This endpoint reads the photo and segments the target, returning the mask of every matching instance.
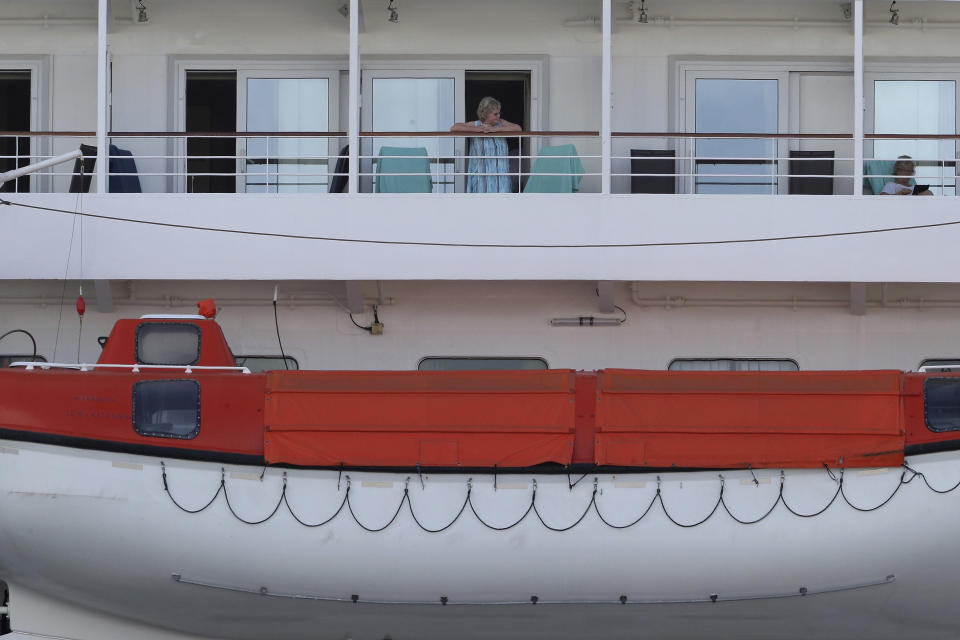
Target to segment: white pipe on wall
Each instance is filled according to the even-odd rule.
[[[618,19],[614,23],[641,27],[762,27],[799,28],[849,28],[850,22],[839,20],[777,19],[689,19],[658,16],[650,18],[648,23],[639,23],[631,19]],[[924,19],[917,19],[908,22],[904,21],[895,26],[886,21],[877,21],[863,22],[867,27],[938,29],[960,29],[960,21],[928,21]],[[602,20],[601,16],[590,16],[584,18],[565,20],[562,26],[571,27],[601,26]]]

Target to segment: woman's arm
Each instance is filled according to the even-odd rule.
[[[474,122],[465,122],[461,123],[456,123],[450,127],[450,132],[465,133],[476,133],[479,129]]]
[[[517,132],[522,131],[522,127],[516,124],[505,120],[501,118],[500,121],[500,130],[506,132]]]

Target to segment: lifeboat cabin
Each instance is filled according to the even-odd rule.
[[[679,469],[873,467],[902,465],[905,455],[960,447],[960,377],[951,373],[883,371],[734,372],[655,371],[612,369],[593,371],[272,371],[257,374],[237,365],[219,325],[209,317],[153,315],[116,322],[96,364],[23,363],[0,372],[0,437],[68,446],[224,462],[328,468],[470,470],[605,468]]]

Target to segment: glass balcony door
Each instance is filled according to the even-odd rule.
[[[871,102],[867,121],[873,125],[873,132],[877,134],[918,135],[955,135],[957,130],[957,81],[940,74],[886,74],[869,77],[867,95]],[[956,195],[957,140],[913,139],[907,137],[898,139],[872,140],[872,154],[868,144],[866,156],[878,159],[893,161],[901,155],[910,155],[916,163],[915,179],[918,184],[928,184],[935,195]]]
[[[248,132],[280,133],[323,133],[337,130],[336,110],[330,110],[330,104],[339,105],[337,73],[326,73],[242,71],[238,75],[238,130]],[[238,142],[238,191],[254,193],[311,193],[327,191],[330,171],[338,153],[337,140],[324,137],[267,135],[246,137]]]
[[[463,112],[464,74],[462,70],[428,70],[422,71],[370,69],[364,71],[362,86],[363,106],[362,130],[366,132],[446,132]],[[463,139],[454,137],[383,137],[364,138],[361,145],[361,155],[369,157],[361,165],[361,172],[366,174],[361,181],[361,190],[373,191],[375,181],[372,175],[376,171],[373,159],[378,158],[383,147],[402,147],[426,151],[430,163],[433,192],[453,192],[462,189],[463,177],[454,177],[455,158],[463,155]]]
[[[691,73],[687,79],[687,130],[702,134],[776,134],[785,130],[787,122],[787,98],[788,82],[786,73],[759,73],[731,71]],[[692,157],[686,173],[691,174],[685,182],[687,192],[707,194],[774,194],[783,191],[779,159],[786,155],[788,148],[787,142],[776,138],[756,138],[717,137],[713,138],[698,138],[686,145],[686,156]]]

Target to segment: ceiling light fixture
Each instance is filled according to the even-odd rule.
[[[137,7],[137,23],[148,23],[148,18],[146,8],[142,0],[138,0]]]
[[[640,5],[639,12],[636,19],[638,23],[644,24],[648,24],[648,16],[647,11],[645,7],[645,0],[641,0]]]
[[[389,13],[388,21],[395,24],[398,23],[398,11],[395,6],[394,0],[389,0],[387,9]]]
[[[889,22],[895,26],[899,24],[899,9],[895,8],[896,0],[892,1],[890,6],[889,11],[891,15]]]

